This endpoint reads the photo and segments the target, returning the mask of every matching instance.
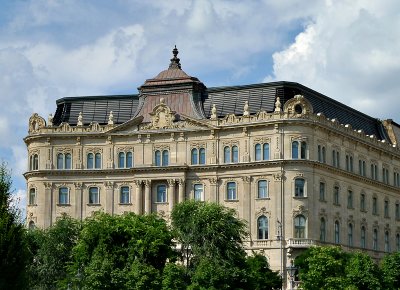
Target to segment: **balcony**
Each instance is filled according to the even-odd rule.
[[[287,247],[298,248],[309,248],[309,247],[317,245],[316,241],[311,239],[297,238],[292,238],[287,240]]]

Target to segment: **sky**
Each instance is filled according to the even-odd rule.
[[[0,0],[0,155],[0,159],[7,163],[12,172],[14,194],[22,209],[26,203],[26,184],[23,175],[27,168],[27,150],[23,140],[27,133],[29,117],[35,112],[45,118],[56,109],[56,100],[64,97],[137,93],[137,87],[167,68],[173,46],[177,46],[183,70],[190,75],[199,78],[207,87],[248,84],[275,81],[291,81],[300,83],[376,118],[400,121],[400,5],[398,0],[290,0],[167,0]]]

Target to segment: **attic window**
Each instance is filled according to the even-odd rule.
[[[302,114],[302,110],[303,110],[301,105],[300,104],[296,104],[298,105],[295,105],[294,109],[297,114]]]

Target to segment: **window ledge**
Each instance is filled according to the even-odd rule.
[[[133,204],[131,203],[119,203],[119,205],[124,206],[128,206]]]
[[[354,207],[351,206],[350,208],[348,205],[347,209],[354,210]]]
[[[66,204],[63,204],[57,203],[57,206],[64,207],[68,207],[72,205],[70,203]]]
[[[294,199],[307,199],[307,196],[293,196]]]
[[[237,199],[226,199],[223,201],[228,202],[239,202],[239,200]]]
[[[258,197],[254,200],[270,200],[270,197]]]
[[[324,199],[319,199],[320,202],[326,203],[327,201]]]
[[[101,206],[101,204],[99,203],[88,203],[87,206]]]
[[[154,202],[156,204],[168,204],[168,202],[156,202],[158,201]]]
[[[339,203],[333,203],[334,206],[340,207],[342,205]]]

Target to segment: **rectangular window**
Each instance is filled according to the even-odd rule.
[[[352,172],[353,172],[353,157],[351,155],[347,154],[346,155],[346,170]]]
[[[304,192],[305,180],[301,178],[297,178],[296,180],[295,178],[295,197],[304,197]]]
[[[366,176],[366,164],[364,160],[359,160],[359,174],[362,176]]]
[[[36,192],[35,188],[31,188],[29,192],[29,205],[35,205],[36,203]]]
[[[386,168],[382,168],[382,182],[386,184],[389,184],[389,170]]]
[[[268,181],[264,180],[260,180],[259,182],[258,180],[258,198],[268,198]]]
[[[353,193],[350,189],[348,192],[348,198],[347,207],[349,208],[353,208]]]
[[[157,188],[157,197],[156,202],[163,203],[167,202],[167,198],[166,185],[158,185]]]
[[[373,197],[372,202],[372,213],[375,215],[379,214],[378,213],[378,211],[377,206],[378,208],[377,202],[377,198],[375,197]]]
[[[59,188],[59,203],[60,205],[64,205],[69,204],[69,192],[68,188],[64,187],[60,187],[62,188]]]
[[[365,211],[365,194],[361,194],[360,201],[360,209],[361,211]]]
[[[235,200],[237,199],[236,190],[236,183],[234,182],[228,182],[227,185],[227,200]]]
[[[89,204],[97,204],[101,203],[99,201],[99,189],[96,187],[90,187],[89,190]]]
[[[395,216],[397,220],[400,219],[400,204],[398,203],[396,203],[395,206]]]
[[[398,172],[394,172],[393,177],[394,180],[393,181],[394,186],[399,187],[400,187],[400,174]]]
[[[389,218],[389,202],[390,201],[386,200],[384,202],[384,216],[385,218]]]
[[[339,200],[340,202],[339,195],[339,187],[337,186],[334,187],[333,197],[333,201],[335,205],[339,205],[340,204]]]
[[[201,184],[195,184],[194,187],[194,199],[197,201],[202,201],[204,200],[203,195],[203,185]]]
[[[129,204],[130,200],[129,202],[129,187],[127,186],[123,186],[122,188],[121,186],[120,193],[120,203],[123,204]]]
[[[325,201],[325,183],[321,182],[320,181],[319,197],[320,201]]]

